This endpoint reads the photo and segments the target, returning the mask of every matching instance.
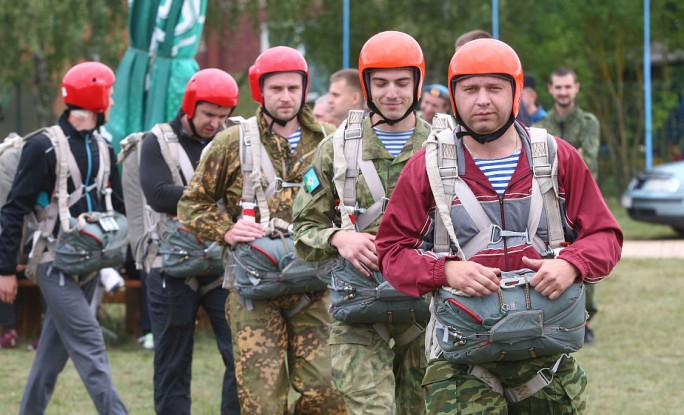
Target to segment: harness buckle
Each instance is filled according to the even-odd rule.
[[[286,182],[281,178],[276,176],[275,181],[275,192],[278,193],[282,192],[285,188],[300,187],[303,185],[300,183],[296,183]]]
[[[552,168],[551,164],[546,163],[548,164],[538,164],[533,166],[533,173],[535,178],[546,177],[550,178],[552,175]]]

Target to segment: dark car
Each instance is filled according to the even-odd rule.
[[[622,197],[621,203],[633,220],[669,225],[680,235],[684,235],[684,160],[660,165],[639,174],[631,180],[626,191]]]

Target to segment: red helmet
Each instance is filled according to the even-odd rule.
[[[106,65],[98,62],[83,62],[72,67],[65,75],[62,82],[62,94],[65,104],[89,110],[98,113],[103,113],[110,107],[110,95],[112,86],[115,81],[115,76],[113,71]]]
[[[372,100],[368,83],[369,71],[373,69],[385,69],[412,68],[417,71],[417,78],[415,82],[414,104],[418,102],[421,94],[425,70],[425,63],[422,49],[416,40],[406,33],[395,31],[385,31],[375,35],[366,42],[361,50],[359,57],[359,75],[365,99],[370,104]]]
[[[308,89],[308,66],[305,59],[299,52],[292,48],[284,46],[277,46],[267,50],[257,57],[256,61],[249,69],[249,82],[253,99],[261,105],[264,105],[262,91],[264,76],[272,73],[285,72],[301,72],[303,76],[303,95],[302,104],[303,106]]]
[[[514,50],[505,43],[495,39],[477,39],[467,43],[456,52],[450,63],[448,71],[448,78],[449,90],[454,116],[458,116],[454,95],[455,82],[461,77],[471,75],[491,75],[502,76],[513,81],[513,97],[512,116],[516,117],[520,108],[520,99],[524,81],[522,65],[518,56]]]
[[[237,107],[239,98],[239,89],[237,84],[233,77],[220,69],[210,68],[199,71],[191,77],[186,87],[181,108],[188,118],[192,119],[194,115],[196,106],[198,102],[203,101],[217,105],[227,107]]]

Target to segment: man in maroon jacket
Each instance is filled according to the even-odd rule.
[[[434,252],[436,204],[427,175],[425,149],[418,153],[407,163],[392,195],[375,240],[382,273],[396,289],[417,296],[448,286],[470,296],[481,297],[499,294],[501,272],[528,268],[536,271],[529,283],[541,295],[554,300],[575,282],[596,283],[609,273],[620,258],[623,235],[616,221],[607,207],[591,173],[573,147],[562,140],[557,140],[558,200],[566,247],[555,256],[534,241],[549,240],[548,223],[543,217],[534,236],[527,233],[534,178],[529,130],[514,120],[520,108],[520,96],[523,85],[523,72],[517,53],[504,43],[493,39],[481,39],[467,43],[454,55],[449,68],[448,79],[453,111],[459,126],[454,130],[453,139],[460,179],[466,184],[498,232],[481,246],[471,247],[467,258]],[[514,361],[486,362],[475,365],[458,364],[445,359],[437,342],[432,324],[425,333],[431,343],[428,367],[423,382],[428,414],[466,414],[483,413],[506,414],[567,413],[586,409],[586,376],[572,356],[559,354]],[[462,200],[455,198],[451,204],[451,217],[456,238],[462,247],[478,234]],[[547,373],[549,382],[530,395],[519,394],[513,400],[508,390],[523,387],[540,372]],[[485,371],[473,375],[474,366]],[[492,387],[498,384],[503,390]]]

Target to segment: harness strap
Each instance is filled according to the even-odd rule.
[[[289,318],[295,317],[294,316],[313,302],[312,296],[306,293],[302,293],[298,302],[295,306],[291,308],[286,311],[286,316]]]
[[[261,141],[256,117],[252,117],[246,120],[241,117],[232,117],[232,121],[239,125],[240,131],[240,144],[239,148],[241,168],[243,175],[242,204],[243,213],[246,209],[253,209],[255,200],[260,214],[260,222],[265,228],[270,220],[270,213],[267,200],[275,194],[276,180],[275,168],[266,150]]]
[[[404,331],[398,335],[392,336],[389,331],[387,324],[380,323],[376,323],[372,325],[373,328],[382,339],[387,343],[389,343],[390,339],[394,339],[395,345],[398,346],[403,346],[409,344],[419,336],[425,332],[425,328],[414,322]]]
[[[468,373],[474,376],[492,388],[493,391],[503,396],[508,403],[516,403],[524,400],[535,394],[552,383],[554,376],[558,369],[563,359],[571,356],[568,354],[562,354],[555,362],[552,367],[540,369],[535,376],[526,382],[518,386],[512,387],[504,387],[501,381],[489,371],[477,365],[469,366]]]
[[[362,134],[363,110],[351,110],[348,117],[335,132],[333,138],[333,153],[334,175],[333,179],[337,193],[340,198],[339,209],[341,220],[341,229],[349,231],[356,231],[356,215],[358,208],[356,200],[356,179],[358,175],[358,159],[357,154],[362,142]]]
[[[223,275],[220,275],[214,280],[210,283],[205,285],[200,285],[196,277],[186,278],[185,283],[189,288],[198,293],[200,297],[204,295],[210,291],[222,285],[223,281]]]

